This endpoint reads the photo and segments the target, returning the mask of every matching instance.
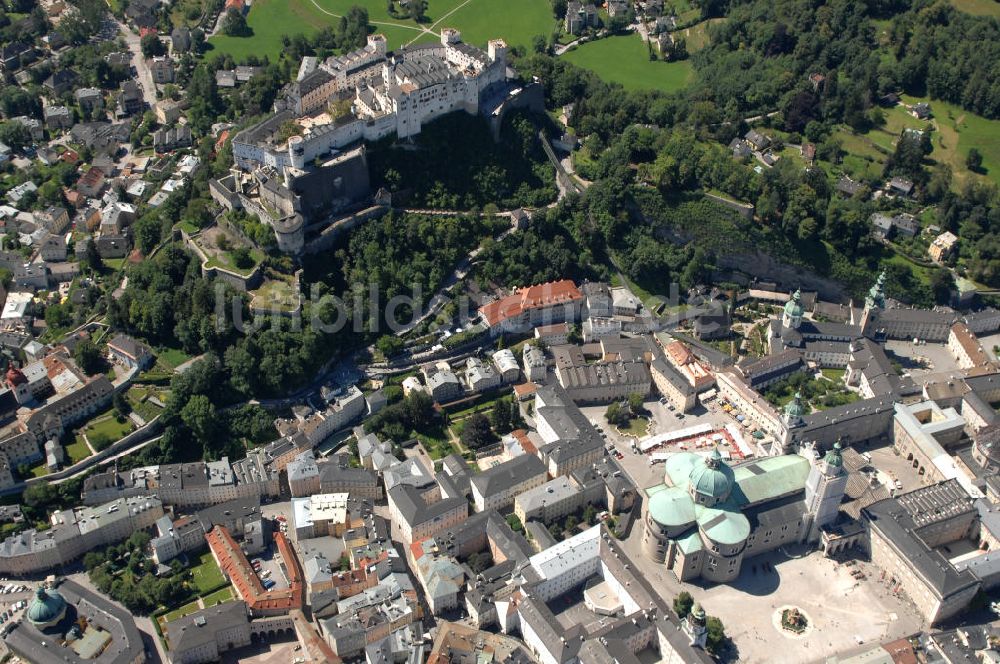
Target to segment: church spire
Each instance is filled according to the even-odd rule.
[[[885,301],[884,286],[886,274],[884,270],[879,273],[875,283],[871,288],[866,296],[865,305],[867,309],[875,308],[884,309],[885,305]]]

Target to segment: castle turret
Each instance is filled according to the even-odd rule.
[[[443,28],[440,33],[442,45],[446,46],[456,44],[461,42],[461,32],[453,28]]]
[[[384,57],[387,52],[387,41],[385,35],[378,33],[367,36],[367,49],[373,53]]]
[[[302,169],[305,167],[305,144],[303,136],[291,136],[288,140],[288,148],[291,165],[295,168]]]
[[[488,42],[488,48],[487,50],[488,56],[491,62],[506,62],[507,53],[508,47],[505,41],[501,39],[493,39]]]

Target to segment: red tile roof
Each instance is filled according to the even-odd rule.
[[[205,536],[208,544],[223,573],[233,584],[240,598],[245,601],[253,612],[264,613],[286,613],[293,609],[300,609],[304,602],[304,577],[296,555],[290,543],[282,532],[276,533],[274,539],[287,571],[290,587],[286,589],[266,591],[247,558],[225,526],[216,526]]]
[[[583,299],[583,295],[572,280],[562,280],[532,286],[522,289],[511,295],[487,304],[480,308],[480,312],[490,326],[494,326],[510,318],[518,316],[525,311],[578,301]]]
[[[537,455],[537,448],[528,436],[527,431],[523,429],[517,429],[511,433],[519,442],[526,454],[533,455]]]

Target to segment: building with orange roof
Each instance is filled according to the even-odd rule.
[[[305,586],[303,572],[291,544],[283,533],[275,533],[274,540],[285,567],[289,583],[289,588],[266,591],[260,579],[236,541],[224,526],[215,526],[206,536],[206,540],[216,562],[225,576],[233,585],[240,599],[246,602],[253,616],[262,616],[286,614],[303,606]]]
[[[540,325],[549,325],[578,319],[583,298],[582,293],[572,280],[562,280],[535,285],[517,290],[512,294],[481,306],[479,312],[482,320],[493,336],[506,332],[525,332]]]
[[[518,401],[524,401],[532,398],[537,390],[537,385],[531,381],[526,383],[518,384],[513,386],[514,394]]]

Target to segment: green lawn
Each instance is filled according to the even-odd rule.
[[[551,4],[546,0],[508,0],[501,2],[494,0],[473,0],[443,21],[435,30],[446,27],[453,27],[461,31],[463,40],[469,43],[484,47],[490,39],[501,37],[512,47],[521,46],[530,48],[532,38],[536,35],[549,36],[552,32],[556,23],[552,13]]]
[[[254,248],[249,251],[253,263],[249,268],[243,268],[237,267],[230,251],[219,252],[209,258],[206,264],[209,267],[220,267],[241,275],[246,276],[250,274],[263,260],[264,256],[260,250]]]
[[[66,445],[65,450],[70,464],[74,464],[91,456],[90,450],[85,441],[78,434],[73,443]]]
[[[30,477],[42,477],[48,474],[49,472],[46,466],[46,461],[43,459],[35,465],[31,467],[30,472]]]
[[[846,370],[844,369],[827,368],[823,368],[821,371],[823,376],[835,382],[839,383],[843,381]]]
[[[234,598],[233,591],[230,587],[225,587],[217,591],[209,594],[203,597],[203,601],[205,608],[208,608],[224,602],[232,600]]]
[[[618,427],[619,432],[625,435],[630,435],[641,438],[646,435],[650,421],[646,418],[640,417],[631,418],[627,427]]]
[[[149,401],[149,396],[156,395],[163,403],[165,396],[160,398],[160,393],[156,390],[150,387],[142,386],[131,386],[126,394],[127,400],[133,411],[148,422],[160,414],[163,409]]]
[[[572,63],[595,72],[606,81],[619,83],[628,90],[651,89],[671,91],[683,88],[689,83],[693,75],[693,68],[689,61],[669,63],[649,60],[647,46],[638,35],[626,35],[606,38],[583,44],[562,56]]]
[[[208,53],[209,57],[223,52],[238,60],[245,59],[248,55],[268,56],[272,61],[276,60],[282,49],[281,36],[299,33],[311,34],[328,25],[334,25],[337,19],[323,13],[309,0],[255,0],[247,17],[247,23],[254,33],[250,37],[232,37],[220,34],[212,37],[208,41],[212,48]]]
[[[157,358],[157,362],[162,364],[167,368],[172,370],[192,358],[183,351],[178,349],[167,348],[163,348],[156,351]]]
[[[193,582],[198,592],[199,596],[208,596],[222,587],[227,585],[227,581],[219,568],[210,552],[206,552],[200,555],[199,563],[195,566],[191,568]]]
[[[933,151],[930,156],[933,160],[943,161],[951,166],[955,175],[956,188],[970,177],[977,179],[987,179],[996,184],[1000,184],[1000,120],[990,120],[966,111],[955,105],[942,101],[910,98],[906,98],[906,102],[927,101],[931,104],[934,123],[938,130],[932,134]],[[983,171],[979,174],[973,174],[966,168],[965,161],[971,147],[977,148],[983,156]]]
[[[98,451],[117,441],[132,431],[134,427],[131,421],[126,418],[123,422],[118,422],[113,409],[109,409],[91,420],[85,428],[85,432],[93,447]]]
[[[961,11],[978,16],[990,16],[1000,18],[1000,3],[995,0],[952,0],[951,4]]]
[[[163,624],[178,619],[196,612],[200,610],[197,599],[163,615],[160,618]]]

